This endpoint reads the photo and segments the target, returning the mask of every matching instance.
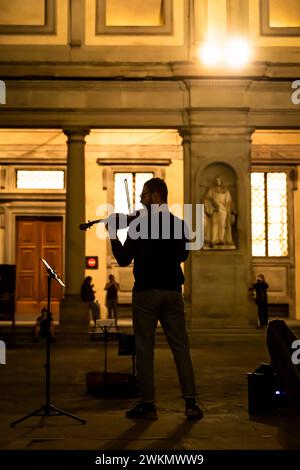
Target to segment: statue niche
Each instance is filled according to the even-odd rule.
[[[204,219],[204,249],[225,250],[236,249],[236,246],[233,240],[232,227],[235,224],[237,215],[231,192],[225,184],[222,176],[216,176],[212,185],[208,187],[201,201],[204,205],[204,210],[205,214]]]

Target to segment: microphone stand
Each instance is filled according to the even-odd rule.
[[[68,412],[54,406],[50,402],[50,384],[51,370],[50,361],[51,357],[50,352],[50,329],[51,315],[50,310],[51,288],[51,280],[54,279],[63,287],[65,287],[65,285],[61,280],[57,274],[46,261],[47,260],[41,259],[46,268],[48,275],[48,288],[47,311],[46,344],[46,353],[45,374],[46,378],[45,395],[45,404],[36,410],[18,419],[10,424],[11,427],[33,416],[57,416],[62,415],[67,416],[84,424],[87,422],[83,419]]]

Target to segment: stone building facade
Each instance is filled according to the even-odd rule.
[[[92,275],[104,318],[105,313],[103,288],[108,274],[114,273],[120,282],[120,302],[129,304],[132,280],[130,268],[119,269],[112,258],[107,240],[100,240],[95,229],[85,233],[77,229],[81,222],[104,217],[103,204],[115,203],[115,173],[131,174],[136,186],[139,174],[152,174],[166,178],[170,191],[170,204],[200,204],[212,179],[221,174],[230,189],[237,214],[232,226],[234,246],[193,251],[185,267],[185,299],[191,326],[228,326],[253,324],[257,313],[248,288],[259,271],[265,273],[270,285],[269,298],[274,315],[300,319],[300,198],[297,189],[300,152],[300,92],[298,97],[300,74],[300,8],[298,0],[148,0],[144,2],[120,0],[10,0],[0,0],[0,79],[4,89],[0,109],[0,264],[16,264],[17,274],[16,306],[18,319],[25,315],[36,315],[45,300],[45,275],[39,265],[39,257],[48,256],[67,283],[63,294],[57,287],[53,295],[54,313],[65,327],[86,324],[87,318],[79,298],[80,287],[85,275]],[[266,191],[262,207],[271,214],[273,194],[278,193],[276,175],[284,175],[286,209],[274,224],[282,234],[283,251],[253,251],[253,189],[251,173],[262,175]],[[18,188],[18,172],[26,170],[63,171],[65,184],[58,188]],[[251,52],[249,62],[241,67],[232,67],[226,60],[226,42],[239,36],[249,41]],[[198,57],[198,48],[207,41],[215,44],[220,52],[220,63],[208,66]],[[85,256],[99,256],[98,270],[86,270]],[[272,222],[265,221],[264,236],[271,238]]]

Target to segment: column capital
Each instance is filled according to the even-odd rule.
[[[221,126],[192,126],[190,131],[191,137],[191,142],[218,142],[222,141],[235,142],[251,142],[253,132],[255,131],[255,127],[241,126],[235,126],[227,127]]]
[[[191,141],[191,132],[190,127],[186,126],[184,127],[179,127],[178,130],[179,135],[182,137],[182,145]]]
[[[68,142],[85,142],[85,136],[89,134],[90,133],[90,129],[88,128],[66,128],[64,129],[63,130],[64,134],[68,137]]]

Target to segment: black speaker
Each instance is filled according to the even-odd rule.
[[[16,265],[3,264],[1,265],[0,266],[0,293],[13,294],[15,293],[16,275]]]
[[[15,283],[16,269],[15,265],[2,264],[0,267],[0,319],[3,320],[13,321],[15,308]]]
[[[263,363],[252,373],[248,374],[248,411],[250,415],[262,414],[266,414],[275,410],[287,404],[286,398],[286,394],[279,382],[277,375],[272,366],[268,364]]]
[[[103,397],[112,398],[110,397],[119,398],[136,398],[138,395],[138,388],[137,384],[136,377],[131,374],[127,373],[105,372],[96,372],[88,372],[86,376],[86,381],[87,391],[92,394]]]
[[[120,333],[119,336],[119,348],[118,355],[130,355],[134,356],[136,354],[135,347],[135,336],[133,335]]]

